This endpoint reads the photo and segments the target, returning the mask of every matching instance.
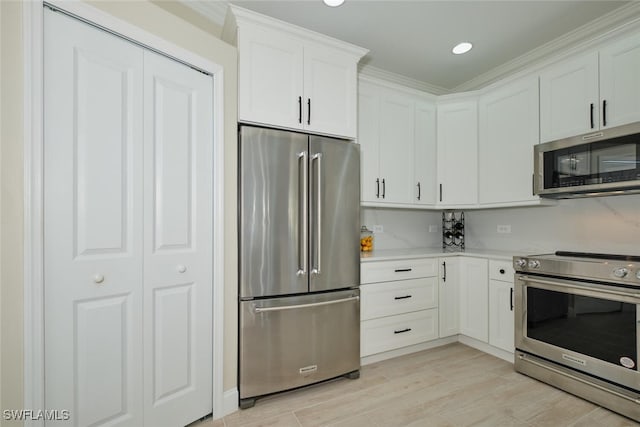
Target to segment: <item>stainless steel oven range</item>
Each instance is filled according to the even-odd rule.
[[[640,422],[640,373],[638,369],[638,357],[640,350],[640,256],[557,252],[553,254],[519,257],[514,257],[515,279],[515,370],[584,398]]]

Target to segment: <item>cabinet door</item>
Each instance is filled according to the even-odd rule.
[[[616,42],[600,51],[600,95],[601,119],[602,127],[618,126],[640,120],[640,35],[633,36]]]
[[[294,38],[288,37],[276,31],[247,27],[240,30],[238,35],[239,69],[238,93],[239,121],[274,125],[302,130],[303,96],[303,45]]]
[[[459,304],[460,258],[456,257],[447,258],[439,259],[440,268],[439,289],[439,337],[442,338],[459,334]]]
[[[437,143],[438,151],[439,203],[443,205],[461,205],[477,203],[478,190],[477,185],[477,136],[478,132],[477,123],[477,103],[475,99],[467,101],[458,101],[439,104],[437,117],[438,127]]]
[[[470,258],[462,258],[460,261],[460,333],[484,342],[488,342],[488,262],[486,259]]]
[[[413,163],[414,119],[414,100],[409,96],[382,89],[380,109],[380,201],[392,203],[412,203],[414,190],[412,167]]]
[[[305,129],[311,132],[331,134],[351,138],[356,138],[357,65],[353,57],[345,55],[340,52],[318,45],[306,44],[304,48],[304,88],[303,125]]]
[[[540,74],[540,141],[544,142],[585,133],[599,128],[598,81],[598,53],[594,52],[550,67]]]
[[[532,190],[533,164],[533,147],[539,141],[538,128],[538,78],[530,78],[486,94],[479,101],[479,202],[483,204],[525,201],[537,199]]]
[[[513,299],[513,284],[501,281],[491,280],[489,284],[489,344],[510,352],[514,352],[514,322]]]
[[[359,82],[359,89],[358,122],[358,142],[360,146],[361,172],[361,202],[376,202],[380,201],[379,194],[379,151],[380,99],[378,89],[374,86],[365,82]]]
[[[414,192],[413,203],[424,205],[431,205],[435,204],[436,192],[437,149],[436,120],[436,107],[434,103],[418,100],[415,104],[415,111],[414,160],[414,179],[413,183],[414,187]]]

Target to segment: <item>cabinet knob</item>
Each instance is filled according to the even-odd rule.
[[[503,269],[501,269],[499,270],[500,274],[505,274],[505,270]]]
[[[104,282],[104,275],[98,273],[93,276],[93,281],[98,284],[100,284]]]
[[[177,267],[177,271],[180,273],[185,273],[187,269],[185,265],[178,265]]]

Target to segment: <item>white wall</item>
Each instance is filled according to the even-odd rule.
[[[568,200],[560,200],[556,206],[527,208],[500,209],[465,212],[466,233],[465,237],[468,248],[483,248],[513,251],[518,254],[537,254],[560,250],[571,250],[587,252],[615,253],[640,255],[640,195],[618,196]],[[496,233],[497,225],[511,225],[511,234],[500,234]]]
[[[23,139],[22,114],[23,106],[22,93],[23,77],[22,60],[22,4],[18,2],[0,0],[0,46],[1,68],[0,129],[0,202],[2,219],[0,233],[1,270],[0,275],[0,340],[1,363],[0,368],[0,409],[22,409],[23,383],[23,215]],[[0,418],[1,426],[21,425],[21,422],[6,422]]]
[[[374,248],[379,250],[388,249],[439,247],[442,241],[441,228],[441,212],[431,211],[404,209],[361,208],[361,225],[365,225],[372,230],[374,225],[383,225],[384,233],[374,233]],[[437,232],[428,233],[429,225],[437,225]]]

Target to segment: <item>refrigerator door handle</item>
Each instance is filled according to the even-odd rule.
[[[299,206],[299,232],[301,237],[298,240],[298,270],[296,274],[299,276],[307,274],[308,262],[308,253],[307,249],[308,245],[308,169],[307,152],[304,151],[298,154],[299,170],[302,176],[302,182],[299,188],[298,194]]]
[[[312,159],[316,164],[316,184],[315,188],[316,206],[316,227],[314,235],[316,245],[315,256],[315,265],[310,274],[320,275],[321,273],[322,227],[322,182],[321,184],[322,176],[322,153],[317,153],[313,155]]]
[[[261,313],[279,311],[295,309],[303,309],[307,308],[323,306],[359,300],[360,296],[354,296],[337,300],[319,302],[315,303],[303,304],[292,305],[273,307],[255,307],[254,309],[255,313]]]

